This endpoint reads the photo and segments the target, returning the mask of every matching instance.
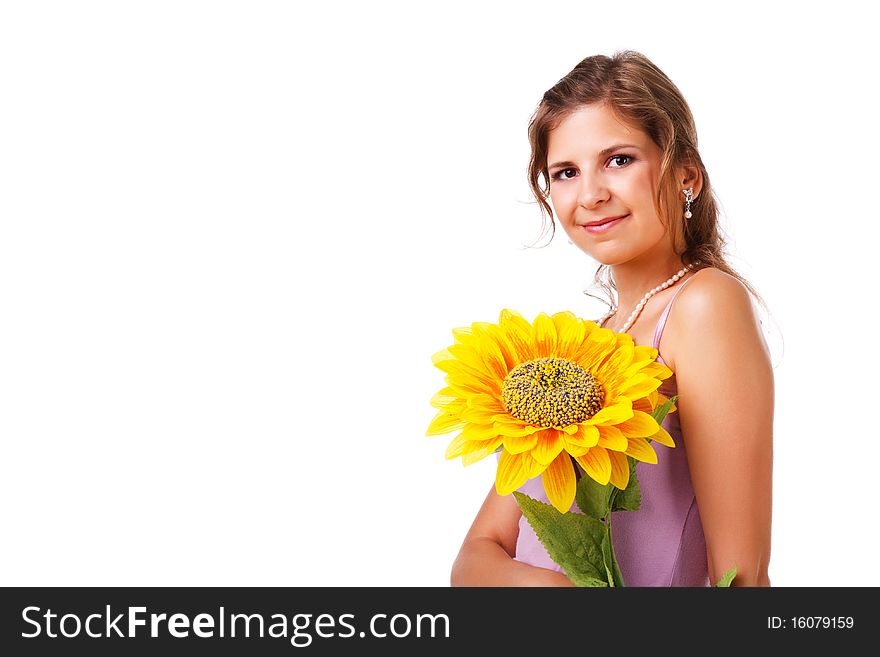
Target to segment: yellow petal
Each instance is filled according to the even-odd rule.
[[[567,440],[572,443],[588,448],[596,446],[598,442],[600,434],[597,426],[586,424],[579,424],[577,433],[568,436]]]
[[[633,351],[632,360],[628,366],[613,371],[609,370],[603,373],[608,386],[613,386],[618,388],[637,376],[646,376],[644,369],[649,366],[653,361],[643,358],[645,351],[634,351],[640,347],[633,346]]]
[[[581,345],[584,339],[586,331],[584,323],[572,313],[568,311],[555,313],[552,317],[556,330],[557,338],[557,351],[556,355],[563,358],[570,358]]]
[[[566,434],[562,434],[564,442],[564,450],[573,456],[580,456],[588,452],[593,445],[586,446],[581,443],[573,442],[569,439],[572,438]]]
[[[444,349],[436,352],[432,354],[431,358],[434,365],[438,366],[445,363],[451,362],[455,362],[456,360],[448,350],[449,349]]]
[[[662,363],[656,361],[642,368],[640,373],[664,380],[672,377],[674,373],[670,368]]]
[[[628,448],[628,442],[627,438],[621,430],[615,426],[599,426],[598,428],[600,435],[597,445],[612,451],[623,452]]]
[[[657,349],[651,346],[645,345],[636,345],[634,348],[634,354],[633,358],[634,362],[651,361],[655,361],[659,353]]]
[[[597,327],[595,330],[588,332],[582,345],[574,354],[572,359],[585,369],[592,372],[596,372],[601,363],[612,353],[616,345],[616,339],[613,332],[607,329]]]
[[[461,363],[477,371],[479,375],[485,377],[491,373],[485,368],[479,349],[475,346],[472,346],[460,343],[456,343],[446,349]]]
[[[488,450],[491,452],[495,450],[502,442],[501,437],[495,437],[485,440],[469,440],[465,437],[465,443],[462,449],[462,455],[473,454],[481,450]]]
[[[546,464],[541,464],[532,457],[530,453],[525,453],[520,456],[528,472],[529,479],[539,476],[546,470],[547,466]]]
[[[554,356],[557,342],[557,338],[555,325],[552,319],[546,313],[542,312],[536,318],[534,322],[534,340],[536,356],[540,358]]]
[[[527,436],[542,430],[544,428],[531,425],[507,422],[496,419],[494,422],[494,428],[499,435],[510,436]]]
[[[470,465],[481,460],[487,456],[495,452],[501,444],[501,438],[499,437],[492,440],[479,443],[472,441],[468,442],[464,449],[465,451],[462,457],[462,463],[466,466]]]
[[[496,394],[499,398],[501,393],[500,382],[504,377],[499,378],[485,364],[481,353],[475,349],[459,344],[449,346],[447,351],[457,359],[456,364],[451,367],[450,374],[464,375],[477,380],[489,389],[490,394]],[[441,361],[437,366],[448,363],[448,361]]]
[[[634,345],[630,342],[618,346],[618,347],[602,365],[598,368],[598,375],[600,380],[605,380],[610,378],[616,373],[626,369],[631,364],[634,353]]]
[[[675,443],[671,435],[661,426],[657,433],[649,437],[652,440],[669,447],[675,447]]]
[[[660,426],[652,416],[642,411],[633,411],[633,417],[616,425],[627,437],[648,437],[657,433],[660,428]]]
[[[615,451],[608,452],[611,466],[610,482],[616,487],[622,490],[626,488],[629,480],[630,472],[628,460],[625,454]]]
[[[651,371],[655,371],[654,365],[659,365],[655,360],[658,354],[657,350],[646,346],[635,346],[632,363],[624,372],[628,378],[640,373],[649,375]]]
[[[437,413],[430,423],[426,433],[427,436],[436,435],[447,433],[463,428],[466,422],[456,413],[449,413],[444,409]]]
[[[531,451],[532,457],[540,463],[547,465],[551,463],[560,453],[564,447],[564,441],[559,431],[552,429],[548,429],[535,435],[537,438],[537,443]]]
[[[489,425],[493,424],[498,413],[494,411],[478,408],[468,406],[460,412],[460,417],[464,420],[476,424],[484,424]]]
[[[484,424],[468,423],[462,430],[462,436],[465,440],[478,441],[488,440],[497,437],[498,433],[495,429],[493,424]]]
[[[517,318],[525,320],[522,314],[515,310],[505,308],[500,312],[499,317],[499,324]]]
[[[520,314],[515,311],[506,309],[501,312],[499,323],[503,332],[504,332],[509,344],[514,348],[519,362],[524,362],[535,358],[533,331],[531,326]]]
[[[434,355],[435,359],[434,363],[436,367],[446,372],[451,376],[460,380],[467,379],[475,379],[483,383],[488,378],[488,374],[480,369],[478,370],[470,361],[474,360],[472,356],[468,356],[467,360],[461,358],[464,348],[461,344],[451,345],[446,351],[451,357],[435,358],[443,352],[438,352]]]
[[[495,341],[503,356],[508,372],[520,363],[516,350],[501,327],[495,324],[489,324],[486,329],[488,336]]]
[[[651,401],[651,395],[637,399],[633,399],[632,403],[632,407],[634,411],[636,410],[648,413],[652,413],[655,407]],[[650,394],[656,395],[656,392]]]
[[[625,453],[640,461],[655,464],[657,463],[657,456],[654,450],[648,442],[643,438],[636,437],[634,438],[629,438],[629,446]]]
[[[660,387],[662,380],[642,374],[636,374],[618,388],[618,394],[631,398],[644,397]]]
[[[498,396],[482,393],[479,393],[468,396],[466,400],[467,407],[478,408],[498,413],[506,412],[502,402]]]
[[[479,337],[474,332],[473,328],[469,327],[457,327],[451,330],[456,342],[472,348],[477,348],[479,344]]]
[[[611,473],[611,465],[610,458],[607,451],[599,446],[592,448],[586,455],[574,457],[588,475],[600,484],[606,484],[609,482]]]
[[[503,443],[506,450],[514,454],[530,451],[535,447],[538,442],[538,437],[535,433],[530,435],[516,437],[512,436],[503,436]]]
[[[459,397],[451,387],[446,387],[433,395],[430,401],[431,405],[436,408],[443,408],[448,405],[452,405],[454,406],[462,404],[465,400]]]
[[[505,450],[501,452],[496,473],[496,490],[498,494],[503,496],[508,495],[522,486],[528,478],[528,468],[519,454],[511,454]]]
[[[491,388],[473,377],[449,374],[447,374],[446,379],[449,388],[460,398],[465,399],[474,394],[494,394]]]
[[[576,482],[574,468],[570,456],[563,451],[551,462],[543,473],[542,478],[543,486],[548,499],[555,508],[562,513],[569,511],[574,500],[576,492]]]
[[[479,351],[484,366],[497,380],[502,381],[507,375],[509,371],[505,359],[504,355],[496,342],[492,338],[487,335],[483,335],[480,340]]]
[[[631,401],[625,398],[620,398],[618,402],[604,408],[599,411],[592,417],[585,421],[585,423],[594,424],[618,424],[626,420],[630,419],[633,415],[632,405]]]
[[[445,459],[453,459],[462,456],[464,452],[463,449],[467,441],[461,434],[458,434],[447,447],[445,454]]]

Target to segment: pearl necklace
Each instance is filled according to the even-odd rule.
[[[695,263],[691,263],[679,271],[660,285],[654,288],[645,294],[623,326],[618,332],[625,333],[635,321],[649,299],[657,293],[669,287],[683,277],[686,272],[693,268]],[[600,326],[609,318],[617,312],[618,308],[616,306],[596,323]]]

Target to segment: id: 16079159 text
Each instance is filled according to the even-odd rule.
[[[767,625],[768,629],[852,629],[854,626],[854,618],[850,616],[793,616],[789,617],[767,616]]]

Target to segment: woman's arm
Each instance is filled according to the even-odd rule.
[[[682,292],[669,316],[670,340],[667,345],[680,396],[677,406],[693,484],[707,545],[710,582],[714,584],[734,563],[739,568],[733,586],[770,586],[768,570],[771,544],[772,480],[772,439],[774,404],[774,381],[770,356],[746,288],[735,278],[717,269],[708,269],[695,275],[695,280]]]
[[[534,566],[514,560],[521,511],[513,495],[499,496],[493,485],[465,538],[452,568],[451,586],[574,586],[564,574],[548,569]]]

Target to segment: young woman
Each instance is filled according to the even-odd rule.
[[[659,462],[637,468],[642,497],[640,510],[615,512],[612,518],[614,548],[626,586],[709,586],[736,564],[735,586],[769,586],[774,388],[771,360],[750,296],[759,294],[725,261],[716,203],[698,149],[693,117],[678,88],[642,54],[628,51],[586,58],[546,93],[528,125],[531,150],[529,182],[543,212],[557,219],[572,243],[600,264],[594,281],[618,297],[599,325],[631,335],[636,345],[651,345],[674,374],[659,390],[667,397],[678,394],[677,408],[662,424],[676,442],[673,449],[654,442]],[[498,496],[493,485],[463,542],[450,576],[453,586],[572,586],[571,582],[546,553],[512,495]],[[531,497],[548,502],[539,477],[519,488]]]

